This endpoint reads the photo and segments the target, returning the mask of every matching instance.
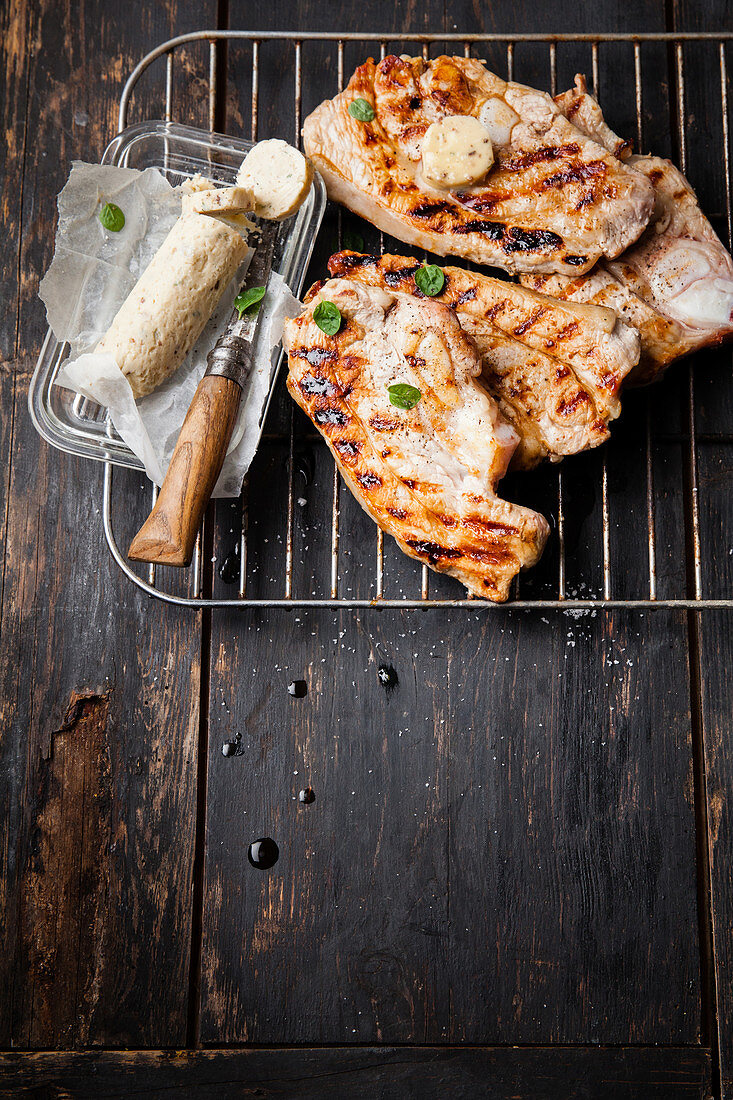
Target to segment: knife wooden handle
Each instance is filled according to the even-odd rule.
[[[152,512],[130,544],[128,555],[131,560],[184,567],[190,564],[196,537],[203,515],[222,467],[238,412],[241,395],[240,385],[230,379],[206,374],[200,381],[186,416],[160,492]]]

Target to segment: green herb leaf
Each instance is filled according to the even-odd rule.
[[[359,233],[346,229],[342,233],[343,249],[359,252],[363,252],[364,248],[364,239]]]
[[[125,216],[123,212],[119,207],[112,203],[107,202],[102,207],[98,215],[99,221],[105,229],[111,232],[120,232],[125,224]]]
[[[425,264],[415,272],[415,282],[420,291],[427,296],[437,296],[442,290],[445,283],[445,276],[443,270],[438,266]]]
[[[422,395],[420,390],[408,384],[402,383],[388,386],[389,399],[392,405],[402,409],[409,410],[415,407],[420,400]]]
[[[256,314],[257,310],[251,308],[259,305],[265,294],[266,288],[263,286],[259,286],[240,291],[234,301],[234,307],[238,310],[240,319],[245,312],[251,310]]]
[[[358,98],[351,101],[348,107],[348,113],[354,118],[363,122],[369,122],[373,120],[375,116],[375,111],[371,104],[366,100],[362,98]]]
[[[334,303],[324,300],[317,305],[313,313],[313,318],[317,326],[327,335],[332,336],[338,332],[341,326],[342,318],[340,311]]]

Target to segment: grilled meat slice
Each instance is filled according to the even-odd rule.
[[[506,600],[513,576],[539,559],[549,528],[542,515],[499,499],[494,491],[518,441],[478,379],[481,363],[450,308],[435,302],[419,302],[408,295],[338,279],[328,281],[313,295],[301,317],[286,321],[283,342],[289,357],[288,391],[325,437],[345,480],[361,505],[408,555],[458,579],[475,595],[498,601]],[[323,300],[336,304],[343,320],[337,334],[329,337],[315,324],[314,309]],[[413,408],[400,408],[391,402],[388,387],[403,383],[418,389],[420,398]]]
[[[555,102],[566,118],[585,134],[615,155],[618,159],[625,160],[632,154],[632,143],[621,138],[612,131],[605,121],[600,106],[595,98],[588,93],[585,77],[577,73],[573,88],[555,96]]]
[[[511,283],[446,265],[442,270],[446,279],[441,293],[434,300],[454,308],[462,329],[471,337],[481,357],[482,377],[505,418],[514,426],[521,439],[512,459],[513,469],[529,469],[545,458],[555,460],[598,445],[609,437],[608,423],[620,413],[619,388],[639,357],[639,339],[636,331],[622,322],[612,310],[561,302]],[[364,284],[410,294],[427,304],[413,277],[420,266],[415,259],[393,255],[373,256],[344,251],[329,258],[329,274],[352,279]]]
[[[442,255],[456,255],[513,272],[543,271],[576,274],[588,271],[600,256],[615,257],[639,237],[653,210],[653,194],[650,182],[568,121],[548,94],[502,79],[487,71],[483,61],[461,57],[417,58],[388,56],[377,64],[371,59],[359,67],[342,93],[320,105],[304,122],[304,147],[323,176],[330,195],[396,238]],[[427,182],[421,149],[429,126],[451,116],[479,118],[492,138],[494,161],[484,178],[463,186],[439,188]],[[369,122],[352,117],[347,108],[363,99],[375,113]]]
[[[605,260],[589,275],[571,279],[561,275],[522,277],[522,283],[559,298],[606,305],[616,310],[623,318],[638,329],[641,337],[641,359],[629,378],[629,384],[643,385],[656,380],[672,361],[709,344],[719,343],[733,334],[733,261],[698,206],[697,197],[685,178],[670,161],[650,156],[632,156],[626,161],[650,180],[655,192],[655,210],[649,225],[639,240],[615,261]],[[571,117],[577,126],[589,125],[599,134],[600,107],[587,91],[584,78],[577,75],[575,89],[558,97],[558,102],[568,111],[578,104]],[[617,138],[608,130],[610,145]]]

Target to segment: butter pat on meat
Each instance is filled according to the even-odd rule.
[[[424,178],[436,187],[447,188],[475,183],[483,178],[493,164],[494,158],[491,138],[487,129],[478,119],[471,116],[449,116],[432,123],[426,131],[422,146],[422,167]]]

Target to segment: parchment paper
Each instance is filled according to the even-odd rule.
[[[245,260],[192,351],[176,373],[154,393],[135,402],[130,385],[112,356],[93,353],[119,308],[181,212],[181,193],[156,169],[139,170],[74,162],[70,176],[58,199],[59,217],[53,260],[39,288],[50,326],[59,341],[70,343],[71,353],[58,372],[56,384],[80,393],[106,407],[118,433],[144,465],[148,476],[159,486],[162,482],[183,420],[206,364],[206,355],[226,327],[249,260]],[[253,367],[240,407],[240,413],[214,496],[237,496],[260,439],[260,418],[269,388],[274,347],[280,342],[284,317],[297,315],[302,308],[278,274],[271,274],[263,304]],[[106,232],[97,218],[101,202],[112,201],[125,212],[125,225],[120,233]]]

